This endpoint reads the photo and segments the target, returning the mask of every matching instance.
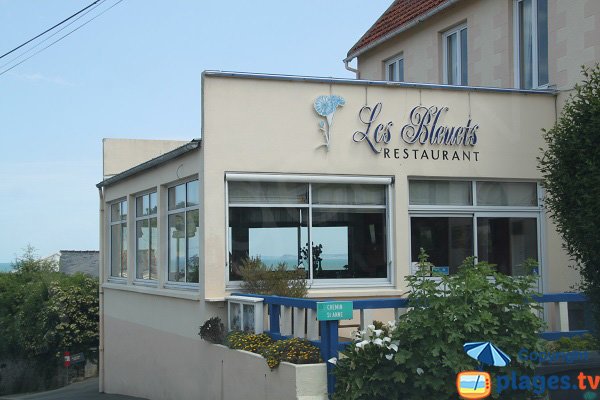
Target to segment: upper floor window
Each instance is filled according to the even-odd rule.
[[[153,192],[136,197],[136,279],[157,280],[157,260],[158,238],[157,213],[157,193]]]
[[[537,88],[549,84],[548,69],[548,15],[547,0],[515,0],[514,14],[515,18],[514,22],[515,32],[514,36],[515,40],[515,83],[516,87],[524,89]]]
[[[199,283],[199,238],[200,234],[199,223],[199,183],[197,179],[168,188],[168,280],[172,282]]]
[[[111,277],[123,278],[127,278],[127,254],[128,246],[127,223],[128,205],[126,200],[125,200],[110,204],[110,273]]]
[[[467,85],[468,81],[468,77],[467,41],[467,29],[466,25],[461,25],[446,32],[442,35],[443,47],[443,76],[444,84],[457,85]]]
[[[385,79],[389,81],[394,81],[399,82],[404,81],[404,56],[400,55],[389,60],[385,62]]]

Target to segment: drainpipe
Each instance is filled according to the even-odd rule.
[[[103,394],[105,386],[104,383],[105,378],[104,373],[104,300],[103,296],[104,294],[103,287],[105,270],[104,265],[104,230],[103,224],[104,220],[104,198],[103,189],[101,186],[99,189],[99,239],[100,243],[99,252],[99,349],[98,353],[99,383],[99,392]]]
[[[350,66],[349,63],[352,60],[348,59],[345,59],[344,61],[345,69],[351,72],[355,73],[355,77],[356,79],[360,79],[360,75],[358,69],[356,69]]]

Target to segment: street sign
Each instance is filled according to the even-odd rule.
[[[449,267],[447,266],[433,266],[432,268],[432,272],[433,274],[442,275],[449,275]]]
[[[71,363],[80,363],[85,361],[85,358],[83,353],[78,353],[71,356]]]
[[[70,352],[64,352],[64,367],[68,367],[70,366],[71,362]]]
[[[321,321],[340,320],[345,320],[353,318],[353,301],[328,301],[326,302],[317,302],[317,320]]]

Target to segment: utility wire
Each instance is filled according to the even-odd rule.
[[[60,28],[33,46],[28,49],[0,66],[0,70],[11,64],[15,61],[21,58],[30,53],[37,48],[58,34],[95,9],[107,0],[99,0],[98,4],[88,10]]]
[[[22,64],[36,55],[43,51],[75,32],[102,15],[119,4],[125,0],[119,0],[114,4],[82,24],[76,28],[70,31],[56,40],[36,52],[18,63],[0,72],[0,76],[1,76],[18,66]]]
[[[60,22],[48,29],[29,40],[20,45],[4,54],[0,56],[0,59],[3,58],[8,55],[21,48],[31,42],[50,31],[79,14],[91,7],[97,3],[102,0],[97,0],[92,3],[86,7],[74,14]]]

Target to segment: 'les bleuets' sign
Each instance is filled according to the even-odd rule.
[[[477,144],[478,124],[474,124],[469,117],[464,125],[456,126],[443,125],[443,117],[450,110],[446,106],[415,106],[409,114],[408,123],[395,130],[393,121],[383,122],[378,121],[383,107],[382,103],[377,103],[374,107],[364,106],[359,112],[359,119],[365,125],[363,129],[355,132],[353,136],[353,141],[358,143],[363,142],[376,154],[383,154],[384,158],[406,159],[455,160],[479,161],[479,152],[470,150]],[[393,141],[407,146],[393,148],[387,147]],[[417,149],[415,145],[421,145]]]

